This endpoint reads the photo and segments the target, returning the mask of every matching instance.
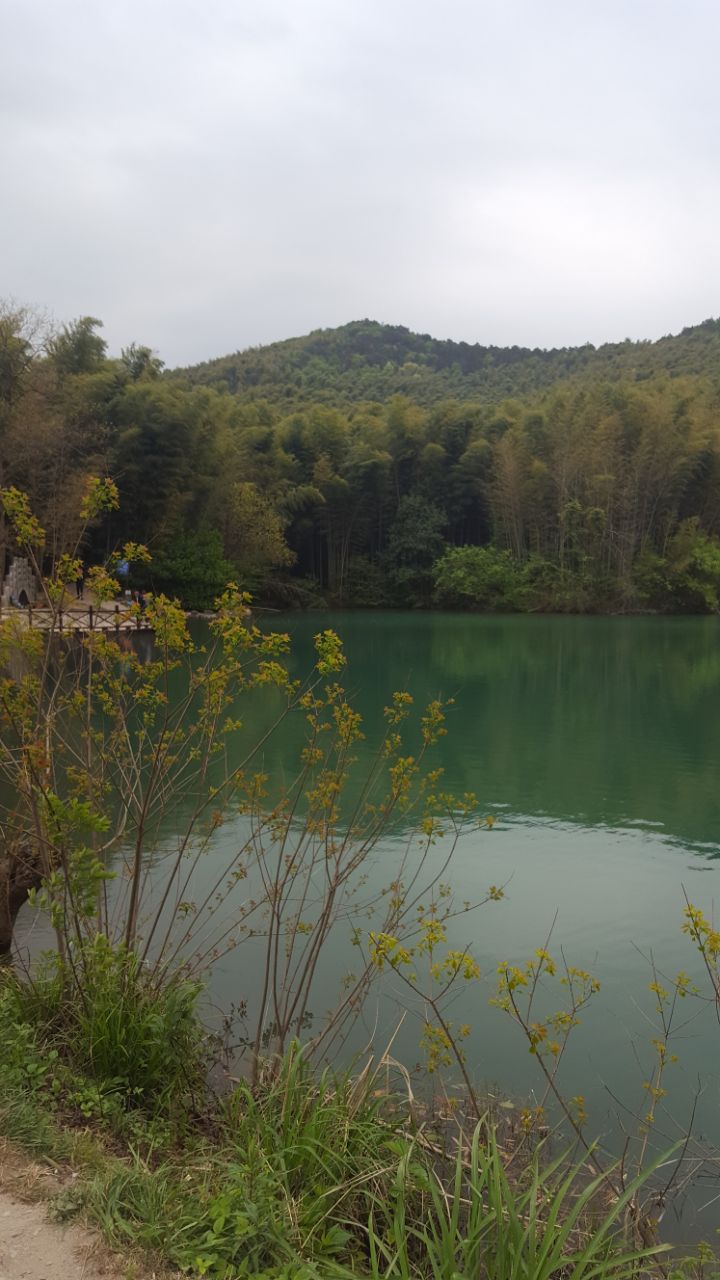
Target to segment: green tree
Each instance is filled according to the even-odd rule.
[[[154,588],[180,600],[185,607],[192,610],[211,610],[226,585],[233,577],[233,566],[223,555],[222,539],[218,531],[207,526],[191,531],[181,531],[154,554],[150,573],[146,570],[143,576],[148,576]]]
[[[48,345],[49,352],[59,372],[64,376],[94,372],[100,367],[106,355],[107,342],[95,331],[102,327],[102,321],[94,317],[84,316],[64,326]]]
[[[507,551],[492,547],[465,546],[448,548],[434,566],[435,600],[443,606],[493,610],[514,609],[522,606],[522,568]]]
[[[133,343],[121,350],[121,360],[132,380],[137,381],[142,378],[153,380],[159,377],[165,363],[148,347]]]
[[[401,501],[394,521],[390,529],[385,560],[389,579],[398,604],[423,605],[430,603],[433,583],[433,566],[444,546],[442,531],[446,523],[446,517],[438,507],[418,496],[406,496]]]
[[[667,588],[673,605],[683,611],[717,613],[720,607],[720,539],[709,537],[700,530],[697,516],[682,522],[668,545],[666,577]]]
[[[121,527],[124,536],[136,538],[158,545],[181,525],[204,517],[213,479],[212,440],[202,428],[205,417],[202,391],[187,392],[178,386],[162,382],[139,380],[120,385],[112,402],[114,425],[109,468],[118,478],[121,495]]]
[[[225,520],[224,549],[244,587],[255,589],[261,586],[270,570],[274,568],[289,567],[295,558],[284,537],[283,520],[269,499],[260,492],[253,483],[235,483],[230,493]]]

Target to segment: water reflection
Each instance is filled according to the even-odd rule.
[[[587,825],[660,824],[667,836],[709,857],[717,856],[720,827],[720,621],[716,619],[623,619],[536,617],[475,617],[441,614],[340,614],[273,617],[272,625],[291,631],[297,674],[309,668],[313,633],[332,624],[344,638],[349,659],[348,684],[366,721],[365,763],[382,733],[382,709],[393,689],[408,687],[419,702],[441,694],[455,698],[441,759],[451,789],[476,791],[484,809],[504,806],[513,813],[574,820]],[[291,769],[302,731],[301,725],[288,725],[266,751],[267,766],[285,777]]]

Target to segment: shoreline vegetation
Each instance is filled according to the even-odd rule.
[[[75,1175],[50,1201],[56,1220],[82,1219],[100,1229],[107,1243],[132,1260],[198,1277],[253,1277],[271,1280],[346,1280],[350,1277],[434,1278],[526,1276],[530,1280],[650,1277],[712,1277],[715,1259],[710,1246],[668,1252],[648,1227],[638,1232],[637,1205],[666,1181],[669,1156],[626,1180],[619,1196],[611,1184],[621,1165],[608,1162],[599,1175],[586,1159],[527,1125],[520,1107],[484,1113],[479,1123],[456,1096],[422,1106],[386,1060],[368,1061],[354,1074],[312,1070],[304,1061],[301,1047],[293,1044],[252,1086],[238,1078],[222,1093],[208,1094],[199,1084],[204,1068],[200,1027],[192,1057],[162,1026],[162,1051],[174,1081],[174,1094],[132,1094],[82,1061],[85,1048],[56,1038],[57,1050],[41,1018],[16,1008],[10,1055],[0,1070],[0,1120],[3,1134],[34,1159],[45,1159]],[[199,1071],[191,1089],[174,1057],[183,1048],[185,1075]],[[18,993],[6,983],[2,996],[5,1015]],[[127,1029],[135,1022],[124,990],[112,994],[126,1002]],[[162,1025],[164,1000],[154,995],[154,1009]]]
[[[0,305],[0,473],[4,487],[24,490],[47,533],[46,560],[53,564],[76,544],[80,502],[90,475],[114,476],[121,500],[102,525],[88,525],[79,554],[87,566],[104,562],[110,549],[131,541],[148,546],[153,559],[134,565],[132,586],[181,599],[188,610],[209,610],[227,582],[237,581],[266,607],[392,607],[595,613],[716,613],[720,599],[719,414],[720,321],[711,320],[655,343],[628,343],[545,352],[480,347],[444,342],[366,320],[186,369],[168,371],[150,347],[132,344],[110,359],[98,319],[85,316],[55,330],[40,313],[8,303]],[[0,522],[0,562],[11,548],[5,519]]]
[[[374,757],[358,773],[363,724],[346,691],[343,643],[331,629],[317,632],[312,670],[293,675],[289,636],[254,626],[246,593],[231,584],[219,594],[208,645],[195,647],[180,602],[154,591],[144,606],[155,646],[141,658],[105,632],[89,632],[70,645],[57,628],[36,632],[5,616],[0,624],[0,1014],[0,1129],[25,1149],[71,1163],[82,1175],[56,1206],[60,1214],[85,1213],[115,1245],[136,1247],[194,1277],[311,1280],[334,1276],[394,1280],[620,1280],[643,1277],[704,1280],[717,1274],[717,1254],[703,1241],[688,1258],[662,1241],[665,1206],[714,1157],[688,1132],[668,1151],[657,1134],[681,1005],[720,999],[720,934],[702,909],[686,900],[683,928],[698,960],[699,977],[651,971],[653,1063],[618,1159],[592,1133],[583,1095],[563,1095],[562,1064],[588,1004],[602,997],[595,977],[552,950],[552,938],[483,975],[468,942],[506,889],[491,883],[475,901],[457,901],[452,886],[453,857],[466,831],[493,830],[475,795],[448,793],[438,759],[447,705],[436,699],[419,708],[404,688],[389,699]],[[5,537],[31,563],[51,613],[84,569],[85,548],[99,547],[119,521],[120,493],[112,479],[85,478],[69,543],[60,554],[27,495],[13,485],[1,491]],[[537,1065],[540,1101],[488,1108],[466,1056],[470,1025],[456,1021],[455,997],[462,988],[493,1004]],[[390,974],[419,1018],[420,1077],[394,1058],[392,1042],[369,1048],[346,1073],[338,1065],[368,998]],[[211,1037],[201,1015],[203,985],[214,964],[243,947],[248,961],[234,1007],[221,1010],[224,1034]],[[140,577],[153,561],[144,543],[112,541],[116,548],[86,570],[87,588],[99,602],[115,597],[119,562]],[[54,950],[30,967],[12,962],[15,921],[23,906],[43,912],[54,934]],[[302,726],[295,773],[279,780],[262,769],[265,742],[289,719]],[[340,933],[353,949],[353,963],[318,1007],[318,979],[331,939]],[[266,698],[269,715],[239,764],[228,767],[225,743],[243,729],[243,708]],[[169,852],[163,841],[163,814],[182,798],[184,829]],[[392,835],[393,860],[372,876],[374,853]],[[422,1080],[431,1082],[432,1105],[423,1102]]]

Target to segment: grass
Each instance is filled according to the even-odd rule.
[[[194,1274],[218,1276],[295,1275],[328,1275],[345,1260],[362,1260],[366,1225],[375,1202],[387,1192],[388,1179],[397,1165],[396,1130],[380,1116],[380,1100],[363,1093],[359,1098],[349,1077],[334,1079],[328,1072],[316,1080],[295,1048],[271,1077],[254,1092],[242,1082],[217,1106],[212,1138],[185,1145],[181,1164],[172,1155],[156,1164],[137,1158],[93,1182],[90,1195],[95,1214],[112,1243],[139,1242]]]
[[[201,1088],[204,1073],[203,1052],[204,1036],[195,1011],[201,987],[178,977],[169,979],[158,992],[152,974],[142,967],[136,955],[120,947],[113,948],[100,933],[77,953],[70,967],[61,965],[55,955],[48,956],[30,981],[5,979],[6,1010],[19,1027],[25,1025],[79,1074],[102,1085],[136,1106],[146,1106],[156,1113],[167,1111],[176,1099]]]
[[[30,985],[7,973],[0,980],[4,1051],[0,1064],[0,1130],[36,1156],[44,1154],[81,1170],[69,1200],[55,1207],[64,1216],[80,1212],[99,1226],[109,1243],[209,1280],[348,1280],[624,1280],[657,1274],[658,1250],[637,1250],[627,1231],[627,1208],[638,1187],[628,1187],[619,1199],[609,1200],[603,1181],[590,1175],[586,1162],[548,1154],[542,1145],[511,1163],[488,1120],[468,1132],[412,1123],[403,1099],[376,1089],[376,1078],[312,1072],[296,1044],[252,1086],[240,1080],[224,1097],[213,1096],[202,1081],[203,1038],[195,1013],[197,989],[177,979],[162,988],[124,952],[111,952],[101,943],[76,960],[92,980],[81,994],[53,962]],[[687,1267],[672,1274],[702,1276]]]
[[[536,1149],[519,1182],[510,1182],[495,1132],[478,1125],[472,1134],[468,1153],[459,1150],[452,1178],[446,1182],[429,1176],[426,1214],[414,1221],[408,1219],[406,1188],[411,1169],[409,1152],[389,1205],[369,1221],[370,1275],[406,1280],[423,1272],[437,1280],[482,1277],[486,1280],[551,1280],[555,1277],[571,1276],[576,1280],[599,1276],[623,1280],[643,1274],[643,1266],[659,1258],[659,1250],[629,1248],[623,1232],[623,1213],[640,1186],[635,1182],[601,1215],[597,1206],[605,1185],[602,1178],[589,1179],[584,1160],[575,1163],[562,1156],[543,1166],[540,1149]]]

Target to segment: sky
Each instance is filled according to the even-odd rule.
[[[661,336],[720,313],[720,101],[717,89],[720,5],[712,0],[289,0],[0,0],[0,296],[47,309],[60,323],[87,314],[102,318],[112,354],[133,341],[152,346],[171,367],[366,317],[468,342],[549,347]]]

